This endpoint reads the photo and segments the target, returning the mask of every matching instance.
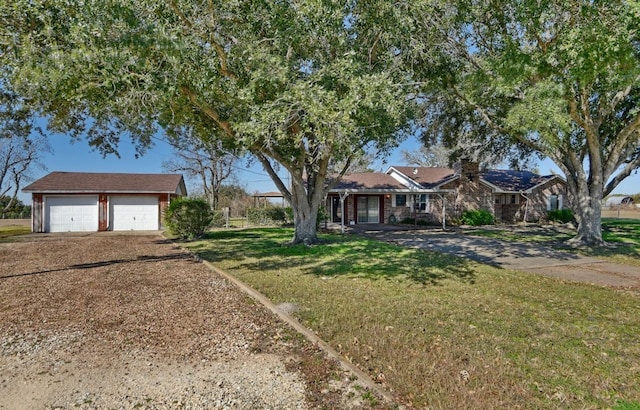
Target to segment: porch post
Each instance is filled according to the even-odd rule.
[[[345,218],[345,209],[344,202],[346,198],[350,195],[346,191],[342,194],[340,194],[341,217],[341,234],[344,234],[345,228],[344,220]]]
[[[525,208],[523,220],[524,223],[527,223],[528,209],[529,202],[529,198],[525,195],[525,193],[521,191],[520,194],[525,200]]]
[[[440,194],[440,195],[442,199],[443,212],[442,219],[442,230],[445,231],[446,229],[446,197],[444,194]]]

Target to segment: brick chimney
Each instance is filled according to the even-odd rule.
[[[478,176],[479,172],[479,163],[471,161],[468,159],[462,159],[454,165],[454,170],[456,174],[466,178],[470,181],[477,181]]]

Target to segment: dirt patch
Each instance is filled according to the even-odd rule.
[[[78,236],[53,235],[49,236],[28,236],[17,242],[0,244],[0,408],[276,408],[280,409],[331,408],[368,408],[372,404],[365,401],[351,377],[315,348],[300,338],[270,312],[239,291],[234,285],[212,272],[182,249],[158,235],[139,236],[101,235]]]
[[[27,227],[31,225],[31,220],[29,219],[0,219],[0,227],[9,226],[27,226]]]
[[[632,207],[610,208],[604,208],[602,211],[602,217],[613,218],[638,219],[640,219],[640,207]]]

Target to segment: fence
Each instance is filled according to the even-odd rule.
[[[607,218],[613,218],[636,219],[640,219],[640,208],[635,204],[630,205],[619,205],[608,207],[602,207],[602,217]]]

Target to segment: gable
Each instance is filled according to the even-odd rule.
[[[179,174],[139,174],[117,173],[93,173],[71,172],[53,172],[23,188],[23,192],[42,193],[167,193],[181,195],[187,194],[183,177]]]
[[[453,169],[437,167],[419,167],[393,166],[388,169],[386,173],[401,181],[404,180],[407,185],[414,185],[420,188],[429,189],[438,189],[443,185],[453,180],[458,178]]]

